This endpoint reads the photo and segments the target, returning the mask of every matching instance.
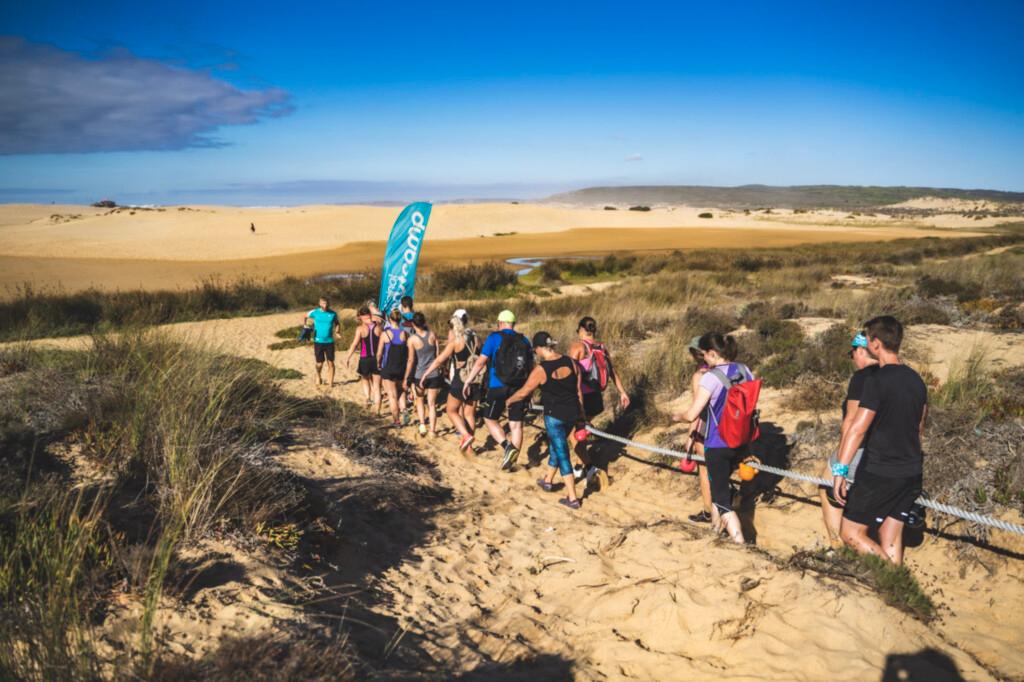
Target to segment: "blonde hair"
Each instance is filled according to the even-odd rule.
[[[459,316],[452,316],[450,319],[451,328],[456,338],[465,338],[467,330],[463,319]]]

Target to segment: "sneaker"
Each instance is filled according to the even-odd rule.
[[[536,482],[539,487],[546,492],[552,492],[553,488],[553,484],[547,481],[542,478],[538,478]]]
[[[907,515],[906,526],[912,529],[919,529],[925,527],[926,515],[926,508],[915,502],[911,510]]]
[[[470,448],[472,444],[474,439],[472,434],[466,434],[460,439],[459,444],[459,450],[462,452],[466,452]]]
[[[426,436],[428,432],[426,425],[421,423],[418,428],[419,435],[422,436]]]
[[[505,448],[503,460],[501,466],[502,470],[510,470],[514,467],[520,451],[513,445],[510,442]]]
[[[563,498],[559,500],[559,503],[571,509],[576,510],[580,510],[581,506],[579,499],[574,500],[570,500],[567,498]]]
[[[703,510],[699,512],[688,516],[689,520],[695,523],[710,523],[712,519],[711,514],[708,512]]]
[[[581,463],[573,466],[573,473],[575,480],[580,481],[584,476],[584,469]]]

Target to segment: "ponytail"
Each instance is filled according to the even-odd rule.
[[[724,336],[718,332],[709,332],[700,337],[698,345],[704,352],[713,350],[724,359],[731,362],[735,360],[738,354],[739,349],[735,337],[731,335]]]

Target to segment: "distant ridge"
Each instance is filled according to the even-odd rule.
[[[593,187],[551,195],[544,202],[583,205],[636,205],[683,204],[692,206],[743,209],[770,207],[798,209],[848,209],[880,207],[922,197],[931,197],[1011,203],[1024,203],[1024,192],[1010,192],[993,190],[944,188],[822,185],[790,186],[748,185],[731,187],[668,185],[654,186]]]

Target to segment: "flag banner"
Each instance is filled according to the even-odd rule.
[[[387,245],[382,273],[379,306],[382,313],[387,317],[391,310],[399,306],[402,296],[414,297],[416,269],[432,205],[425,202],[418,202],[409,205],[401,213],[394,224]]]

